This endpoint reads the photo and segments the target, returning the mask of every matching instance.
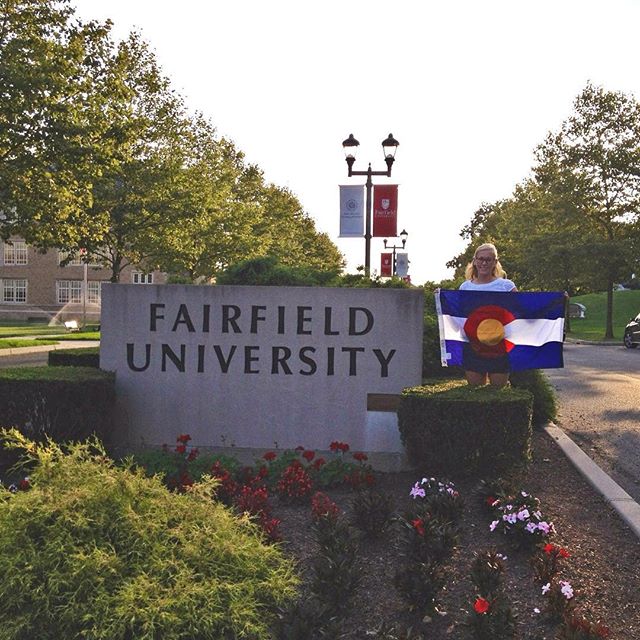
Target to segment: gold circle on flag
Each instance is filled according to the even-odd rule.
[[[486,345],[493,346],[497,344],[503,340],[505,335],[504,330],[504,325],[498,320],[489,318],[480,322],[477,328],[477,337],[480,342]]]

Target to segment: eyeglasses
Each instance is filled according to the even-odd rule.
[[[481,257],[478,257],[474,258],[476,262],[484,264],[489,264],[494,262],[495,258],[493,257],[489,258]]]

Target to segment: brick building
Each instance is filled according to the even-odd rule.
[[[97,264],[84,264],[79,257],[75,257],[64,266],[60,264],[68,256],[63,251],[53,250],[43,253],[26,244],[23,240],[16,238],[8,242],[0,242],[0,320],[41,321],[56,319],[62,321],[73,319],[80,321],[84,317],[89,321],[100,321],[101,284],[110,280],[111,272]],[[166,274],[156,271],[148,273],[138,268],[127,266],[121,273],[120,282],[136,284],[162,284],[166,282]]]

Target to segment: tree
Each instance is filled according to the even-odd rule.
[[[67,0],[2,0],[0,11],[0,210],[2,214],[1,235],[6,238],[19,229],[30,241],[36,237],[41,246],[57,245],[75,238],[88,230],[85,213],[92,200],[92,180],[99,170],[108,119],[95,95],[94,87],[100,82],[105,41],[110,26],[94,23],[80,24],[72,21],[73,12]]]
[[[613,92],[588,84],[574,102],[574,113],[562,126],[559,132],[550,134],[537,150],[537,165],[534,169],[536,180],[547,191],[580,213],[589,243],[591,273],[605,284],[607,293],[607,313],[605,337],[613,339],[613,284],[617,279],[629,277],[632,257],[631,247],[637,242],[640,211],[640,105],[635,99],[620,92]],[[574,241],[586,244],[577,237]]]

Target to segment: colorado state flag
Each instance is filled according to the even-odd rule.
[[[484,372],[513,371],[542,368],[563,368],[564,292],[495,292],[459,290],[436,290],[435,296],[439,326],[442,366],[460,366],[468,370]]]

